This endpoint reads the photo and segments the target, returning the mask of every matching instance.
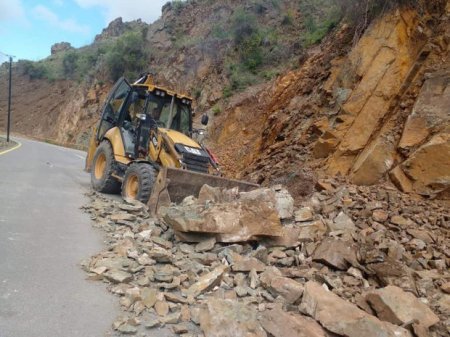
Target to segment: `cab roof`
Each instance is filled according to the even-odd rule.
[[[154,83],[153,77],[149,74],[145,74],[139,79],[134,83],[131,85],[135,88],[142,88],[147,91],[152,92],[157,91],[157,90],[165,92],[166,94],[170,96],[174,96],[181,99],[186,99],[192,102],[193,101],[192,97],[191,97],[184,93],[179,93],[162,86],[159,86]]]

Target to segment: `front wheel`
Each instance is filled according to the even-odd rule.
[[[107,141],[102,141],[96,150],[94,155],[93,164],[91,170],[91,184],[95,190],[104,193],[118,193],[120,190],[120,182],[113,177],[113,173],[116,165],[113,150],[111,144]]]
[[[144,203],[147,203],[150,197],[153,187],[155,180],[155,172],[154,168],[150,165],[145,163],[134,163],[129,166],[126,172],[122,185],[122,196],[124,199],[128,198],[140,201]]]

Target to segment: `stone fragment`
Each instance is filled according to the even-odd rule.
[[[305,207],[298,210],[294,213],[296,223],[297,222],[302,222],[309,221],[313,220],[313,213],[310,207]]]
[[[416,298],[413,294],[404,291],[400,288],[395,286],[388,286],[384,288],[372,291],[366,294],[366,299],[370,304],[372,308],[376,311],[378,317],[383,320],[399,325],[407,324],[414,320],[419,322],[423,327],[429,327],[439,322],[439,318],[423,303]]]
[[[318,139],[318,140],[315,144],[313,151],[313,154],[315,158],[325,158],[329,156],[334,150],[338,144],[339,140],[335,138],[329,137],[331,138],[324,138],[325,135]]]
[[[198,201],[198,203],[203,204],[207,202],[211,202],[215,203],[224,201],[225,198],[220,188],[212,187],[206,184],[201,187],[201,188],[199,192]]]
[[[188,303],[187,299],[184,298],[173,293],[165,293],[164,295],[167,301],[175,303],[187,304]]]
[[[117,330],[123,334],[133,335],[137,333],[137,328],[127,323],[121,325]]]
[[[301,243],[299,237],[301,230],[302,229],[295,226],[288,225],[283,227],[281,230],[281,235],[278,237],[271,237],[261,238],[259,241],[268,247],[298,247]]]
[[[266,265],[259,260],[253,257],[239,257],[233,264],[231,269],[235,272],[249,272],[253,269],[258,272],[263,272],[266,267]]]
[[[116,283],[126,283],[130,282],[133,278],[133,275],[127,272],[120,270],[111,270],[105,273],[104,272],[104,277],[110,281]]]
[[[411,226],[414,224],[411,220],[399,215],[396,215],[391,217],[390,222],[404,229],[405,229],[409,226]]]
[[[445,293],[450,294],[450,282],[447,282],[441,285],[441,290]]]
[[[160,321],[156,319],[152,319],[150,320],[145,323],[144,322],[144,327],[147,329],[152,329],[157,327],[160,326]]]
[[[199,243],[195,246],[195,251],[198,252],[204,252],[212,250],[214,248],[216,241],[215,237],[213,237],[208,239],[207,239]]]
[[[335,190],[333,184],[328,181],[323,179],[319,179],[316,184],[315,187],[318,191],[327,191],[331,192]]]
[[[356,246],[351,242],[346,241],[338,239],[331,238],[327,238],[321,242],[314,252],[313,257],[313,261],[320,262],[337,269],[342,270],[347,270],[351,266],[357,266],[358,264],[356,254]]]
[[[119,213],[116,213],[111,215],[110,218],[112,221],[134,221],[136,220],[136,216],[132,214],[123,212]]]
[[[356,227],[354,223],[350,217],[345,213],[341,212],[335,217],[333,222],[328,224],[329,229],[333,232],[336,231],[341,231],[348,232],[355,231]]]
[[[292,279],[285,277],[276,277],[271,280],[270,285],[268,288],[269,292],[276,296],[280,295],[285,299],[287,304],[295,304],[301,297],[303,293],[304,288],[302,284]]]
[[[385,211],[380,209],[375,209],[372,214],[372,218],[373,220],[378,222],[383,223],[387,220],[388,220],[389,216],[388,212]]]
[[[164,324],[175,324],[179,323],[181,315],[181,313],[179,312],[175,312],[173,313],[164,315],[164,317],[160,318],[160,322]]]
[[[447,317],[450,316],[450,295],[443,295],[438,299],[437,304],[438,310]]]
[[[188,332],[189,330],[187,325],[182,323],[181,324],[177,324],[172,326],[172,329],[174,333],[180,335]]]
[[[194,298],[200,294],[210,289],[219,283],[224,273],[228,270],[228,266],[224,265],[220,265],[210,272],[199,278],[200,279],[189,288],[183,291],[187,296],[191,296]]]
[[[260,283],[258,275],[256,269],[252,269],[249,274],[250,280],[250,286],[252,289],[256,289],[259,285]]]
[[[169,306],[167,302],[158,300],[159,301],[156,301],[155,305],[154,305],[156,313],[161,317],[167,316],[167,315],[169,312]]]
[[[235,291],[237,296],[239,297],[243,297],[247,295],[248,294],[247,287],[239,286],[238,286],[234,288]]]
[[[406,329],[392,324],[388,322],[384,322],[360,309],[352,303],[346,301],[335,294],[327,290],[319,284],[313,281],[306,282],[306,284],[300,308],[302,312],[309,315],[316,320],[326,329],[341,336],[352,337],[360,337],[364,336],[379,337],[411,337],[411,335]]]
[[[282,273],[281,272],[278,268],[271,266],[265,268],[264,272],[259,275],[259,279],[261,283],[265,288],[269,287],[273,279],[278,277],[282,277]]]
[[[182,305],[181,308],[180,312],[181,314],[181,320],[184,322],[189,322],[191,319],[191,315],[190,310],[188,305]]]
[[[413,190],[417,193],[425,195],[432,195],[450,189],[450,177],[448,173],[450,170],[450,133],[441,132],[435,135],[426,143],[413,153],[401,166],[406,175],[413,180]]]
[[[155,304],[157,300],[158,291],[156,289],[148,288],[143,288],[141,291],[141,298],[144,305],[148,308],[152,308]]]
[[[280,218],[281,219],[289,219],[293,217],[294,209],[294,200],[290,194],[285,188],[280,188],[282,189],[276,190],[275,196],[276,200],[275,206],[277,211]]]
[[[268,310],[261,314],[259,321],[262,326],[268,333],[274,337],[326,337],[328,336],[321,326],[311,318],[296,314],[285,312],[279,308],[276,308],[272,310]]]
[[[122,203],[117,206],[122,210],[128,212],[139,212],[144,211],[145,207],[145,205],[141,203],[142,204],[137,204],[135,205]]]
[[[101,275],[105,273],[108,269],[108,268],[104,266],[100,266],[100,267],[90,269],[90,271],[98,275]]]
[[[149,251],[147,253],[150,258],[160,263],[170,263],[173,257],[170,251],[167,250],[161,247],[155,246]]]
[[[256,337],[267,337],[267,334],[261,326],[257,319],[257,312],[252,307],[236,301],[211,298],[207,302],[205,306],[201,311],[200,316],[200,326],[205,337],[226,337],[230,336],[237,337],[245,337],[249,336]]]
[[[413,187],[412,183],[408,177],[405,174],[401,168],[401,166],[396,166],[391,172],[390,170],[389,176],[391,180],[396,186],[399,189],[403,192],[407,193],[411,193],[413,189]]]
[[[156,244],[167,250],[168,250],[172,249],[173,245],[172,242],[162,239],[164,238],[158,237],[152,237],[151,240]]]
[[[138,257],[137,262],[141,265],[146,266],[153,265],[157,262],[156,261],[152,259],[147,255],[149,254],[143,253],[142,255]]]
[[[323,237],[327,231],[327,227],[326,226],[321,219],[316,221],[310,222],[306,222],[299,225],[299,232],[297,237],[300,242],[307,242],[316,241]],[[296,233],[294,232],[290,235],[295,235]]]

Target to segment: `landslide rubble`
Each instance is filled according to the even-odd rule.
[[[240,193],[236,190],[222,190],[204,186],[198,198],[188,197],[179,205],[174,205],[165,210],[161,218],[152,217],[142,203],[114,200],[93,192],[88,194],[92,202],[82,208],[91,215],[94,225],[107,233],[105,250],[83,262],[82,266],[91,279],[105,282],[109,290],[119,298],[123,313],[113,324],[114,335],[129,334],[143,336],[268,336],[281,337],[364,336],[433,337],[450,336],[450,274],[448,270],[450,259],[450,215],[447,204],[407,196],[390,187],[359,187],[352,185],[340,185],[335,181],[320,181],[327,188],[313,194],[295,207],[283,188],[259,189],[249,193]],[[230,242],[226,239],[236,230],[240,234],[247,223],[253,229],[257,223],[269,223],[274,232],[253,233]],[[183,232],[173,224],[182,222],[184,215]],[[236,220],[242,228],[235,229]],[[243,208],[249,212],[242,217]]]

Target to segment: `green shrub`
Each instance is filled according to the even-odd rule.
[[[225,86],[223,89],[222,94],[224,99],[231,97],[233,95],[233,91],[231,87],[232,86]]]
[[[229,33],[223,26],[219,24],[216,24],[212,27],[211,31],[211,35],[215,38],[221,40],[229,38]]]
[[[63,58],[62,63],[64,75],[71,77],[74,75],[77,69],[77,64],[78,58],[79,56],[77,52],[73,51],[66,52]]]
[[[248,86],[253,85],[260,82],[260,78],[256,75],[248,70],[243,64],[231,64],[227,66],[227,70],[228,76],[230,83],[229,87],[226,92],[231,94],[236,91],[241,91],[248,87]]]
[[[220,106],[216,105],[212,108],[212,111],[215,116],[220,114],[222,110],[221,110]]]
[[[234,44],[238,45],[247,39],[258,32],[257,24],[256,22],[256,18],[252,15],[248,13],[243,9],[239,8],[233,15],[231,19],[232,23],[232,29]]]
[[[261,42],[262,38],[260,34],[255,34],[250,37],[246,39],[241,43],[240,48],[240,54],[241,60],[244,66],[249,70],[254,73],[255,73],[259,66],[261,66],[263,62],[263,51],[261,47]]]
[[[260,30],[254,16],[246,12],[242,9],[238,9],[232,17],[232,28],[234,44],[243,66],[255,74],[257,69],[263,62],[263,52],[261,44],[262,44],[263,35]]]
[[[23,63],[19,66],[22,68],[22,74],[25,75],[29,76],[31,80],[35,79],[39,79],[46,78],[48,74],[46,67],[41,63],[25,60],[19,62]]]
[[[193,95],[194,99],[198,100],[201,96],[202,90],[199,88],[197,88],[193,90]]]
[[[300,5],[300,9],[304,19],[304,24],[306,32],[302,38],[303,46],[307,47],[321,42],[324,37],[339,23],[343,16],[342,8],[338,4],[339,0],[303,0]]]
[[[281,25],[289,26],[293,24],[294,20],[294,15],[292,11],[288,11],[284,16],[281,23],[283,24]]]
[[[145,68],[147,64],[148,52],[144,47],[142,35],[139,33],[131,32],[123,35],[116,40],[106,53],[105,56],[106,65],[109,76],[111,80],[115,81],[122,76],[130,78],[138,76]]]
[[[186,2],[181,0],[172,0],[172,7],[176,14],[180,14],[186,4]]]

